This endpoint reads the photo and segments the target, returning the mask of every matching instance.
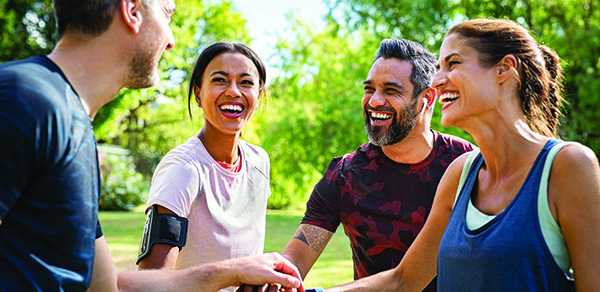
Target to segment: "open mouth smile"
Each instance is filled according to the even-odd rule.
[[[222,113],[223,113],[228,117],[234,118],[238,117],[243,113],[244,109],[242,105],[236,104],[225,104],[218,106]]]
[[[379,125],[384,124],[384,123],[392,118],[392,114],[384,112],[379,112],[371,111],[370,114],[371,125]]]
[[[444,93],[439,96],[439,102],[443,105],[443,109],[444,108],[448,106],[453,103],[453,102],[459,98],[460,94],[456,92],[452,92],[454,93]]]

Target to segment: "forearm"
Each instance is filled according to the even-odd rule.
[[[325,229],[315,226],[307,224],[301,224],[294,235],[281,254],[297,267],[303,279],[304,279],[309,271],[325,248],[333,233]]]
[[[417,289],[412,289],[412,290],[405,286],[403,287],[401,284],[400,279],[395,273],[397,272],[394,270],[388,270],[369,277],[363,278],[356,281],[345,284],[331,288],[325,289],[326,292],[350,292],[355,291],[366,292],[371,291],[375,292],[380,291],[421,291]]]
[[[271,253],[258,256],[232,259],[224,261],[192,267],[184,270],[149,270],[119,274],[118,281],[119,291],[214,291],[231,286],[240,286],[241,284],[260,285],[267,283],[276,283],[286,287],[295,288],[304,291],[298,270],[287,260],[279,254]]]
[[[309,247],[299,248],[290,242],[282,252],[281,254],[287,259],[294,265],[296,266],[301,275],[302,279],[304,279],[316,261],[316,258],[308,256],[302,256],[307,254],[306,249]],[[291,240],[294,241],[294,239]]]
[[[123,273],[118,274],[118,283],[119,291],[216,291],[226,287],[240,284],[235,271],[234,261],[227,261],[216,263],[208,264],[182,270],[173,271],[167,270],[152,270]]]

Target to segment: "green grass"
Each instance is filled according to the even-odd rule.
[[[99,216],[103,231],[114,259],[118,271],[130,271],[137,270],[136,261],[143,226],[145,219],[143,212],[138,210],[131,212],[100,212]],[[329,287],[353,281],[353,274],[350,245],[347,238],[340,227],[331,240],[305,279],[305,287]],[[267,217],[265,247],[265,252],[281,252],[295,232],[300,223],[302,216],[302,212],[294,211],[268,210]]]

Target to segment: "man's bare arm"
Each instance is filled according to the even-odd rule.
[[[301,224],[292,238],[282,252],[282,255],[291,261],[299,270],[303,278],[305,278],[308,272],[314,264],[326,246],[333,235],[333,233],[323,228],[308,224]]]

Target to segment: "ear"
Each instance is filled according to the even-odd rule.
[[[434,105],[437,94],[436,93],[436,89],[432,88],[428,88],[422,92],[422,98],[424,102],[424,106],[427,106],[427,108],[432,108]]]
[[[200,88],[198,86],[194,86],[194,90],[195,100],[198,105],[198,107],[202,107],[202,104],[200,96]]]
[[[139,10],[139,9],[142,4],[139,0],[121,0],[121,14],[124,22],[126,26],[134,33],[138,33],[140,29],[142,21],[142,15]]]
[[[501,84],[505,83],[508,79],[518,72],[517,69],[518,63],[517,59],[514,55],[510,54],[505,56],[497,63],[498,82]]]

